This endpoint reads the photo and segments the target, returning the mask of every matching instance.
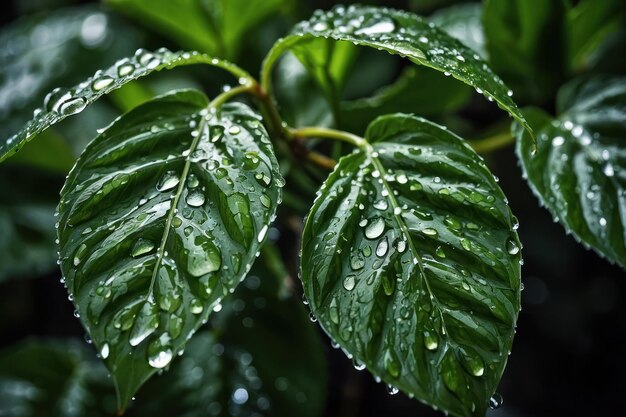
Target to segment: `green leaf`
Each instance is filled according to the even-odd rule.
[[[59,10],[49,13],[21,19],[3,28],[0,34],[0,104],[0,138],[4,140],[19,130],[33,115],[33,109],[39,105],[44,95],[55,87],[61,85],[70,85],[80,82],[97,70],[120,57],[132,53],[142,41],[141,36],[137,31],[114,16],[103,12],[94,6]]]
[[[625,227],[626,219],[626,154],[623,142],[626,137],[625,113],[626,97],[626,77],[597,77],[586,80],[582,79],[574,80],[560,90],[558,98],[559,116],[555,118],[538,109],[531,109],[525,113],[538,133],[538,154],[531,156],[529,138],[518,126],[513,129],[517,139],[517,152],[531,188],[554,217],[562,223],[567,231],[572,233],[576,239],[622,267],[626,267]]]
[[[390,9],[365,6],[338,6],[327,12],[317,11],[310,20],[296,25],[289,36],[278,42],[269,53],[263,65],[263,85],[267,87],[270,83],[270,70],[277,59],[288,49],[292,49],[305,66],[315,73],[328,72],[327,79],[337,87],[343,84],[343,79],[337,77],[332,69],[336,53],[332,48],[344,51],[337,57],[346,60],[345,48],[353,48],[353,44],[375,48],[405,57],[415,63],[449,74],[475,88],[489,99],[496,101],[500,107],[507,111],[523,125],[527,126],[523,116],[511,98],[512,94],[500,79],[474,51],[418,16],[407,12]],[[326,47],[325,52],[319,50],[321,40]],[[337,67],[344,67],[342,61]]]
[[[83,344],[75,341],[28,340],[0,352],[0,415],[16,417],[82,417],[111,416],[115,412],[113,391],[104,368],[89,358],[94,355]]]
[[[568,47],[570,69],[576,71],[587,67],[601,44],[611,35],[626,24],[626,8],[621,0],[605,0],[600,2],[591,0],[583,0],[567,10],[566,16]]]
[[[523,101],[540,102],[551,98],[565,77],[567,52],[564,21],[565,9],[563,1],[528,0],[486,0],[483,9],[483,21],[487,50],[493,68]]]
[[[184,65],[205,64],[216,66],[224,69],[239,77],[243,83],[247,80],[248,75],[231,64],[196,52],[173,52],[162,48],[155,52],[149,52],[143,49],[138,49],[133,57],[119,60],[116,64],[104,71],[97,71],[92,77],[70,89],[56,88],[49,93],[44,100],[43,107],[35,110],[33,118],[25,125],[23,129],[0,144],[0,162],[15,154],[28,141],[49,127],[72,115],[78,114],[101,97],[129,82],[148,75],[152,72]]]
[[[515,324],[520,307],[520,244],[515,230],[517,225],[502,192],[481,158],[463,140],[439,126],[415,116],[396,114],[379,118],[369,126],[366,137],[370,144],[342,159],[323,186],[306,222],[303,237],[301,274],[305,292],[313,312],[326,332],[360,363],[364,364],[374,376],[427,404],[457,416],[482,416],[502,374],[512,342]]]
[[[256,263],[251,273],[233,295],[225,300],[222,310],[214,316],[211,326],[216,332],[201,331],[188,343],[182,360],[174,364],[172,371],[150,381],[138,398],[137,410],[141,415],[204,416],[219,405],[223,415],[251,415],[281,417],[292,417],[296,409],[298,415],[304,417],[319,417],[324,409],[327,377],[325,358],[319,335],[308,319],[308,313],[296,299],[279,297],[275,283],[278,278],[267,272],[263,266]]]
[[[486,57],[484,33],[481,20],[482,12],[482,5],[479,3],[466,3],[448,7],[437,11],[429,19],[451,36],[459,40],[476,52],[482,57]]]
[[[381,89],[372,96],[367,98],[343,102],[341,111],[342,128],[352,132],[364,132],[368,123],[379,115],[397,112],[405,112],[414,113],[424,116],[439,116],[443,113],[454,111],[466,104],[471,96],[471,88],[447,77],[442,77],[440,73],[429,68],[412,66],[405,69],[396,82]]]
[[[0,261],[0,282],[10,278],[32,277],[50,271],[54,270],[56,257],[55,244],[54,213],[58,198],[58,191],[61,187],[63,177],[52,175],[47,172],[23,166],[1,166],[0,171],[0,187],[3,191],[0,195]]]
[[[59,230],[61,269],[83,324],[101,353],[116,385],[122,409],[146,379],[171,361],[222,298],[234,289],[248,271],[275,214],[283,182],[273,150],[259,116],[243,104],[226,104],[219,109],[209,108],[206,96],[194,90],[183,90],[166,95],[140,106],[118,119],[88,146],[73,169],[61,193]]]
[[[291,5],[291,0],[106,0],[109,4],[118,10],[131,16],[161,33],[186,48],[196,49],[206,53],[232,57],[236,56],[240,48],[245,35],[252,29],[268,18],[278,13],[284,12]]]

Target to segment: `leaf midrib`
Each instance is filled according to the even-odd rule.
[[[167,243],[173,219],[181,196],[184,189],[191,164],[190,158],[187,158],[181,174],[180,181],[175,195],[170,206],[160,246],[156,253],[157,259],[153,271],[149,288],[145,300],[151,300],[153,296],[154,285],[160,268],[165,251],[165,247]],[[201,138],[203,138],[207,126],[207,122],[206,118],[201,116],[201,121],[198,130],[198,134],[193,140],[188,150],[190,155],[196,150]]]
[[[449,342],[449,334],[447,330],[442,310],[439,302],[437,298],[434,294],[431,288],[423,267],[423,262],[421,257],[415,247],[406,224],[400,215],[395,214],[395,209],[400,207],[393,193],[393,190],[385,177],[385,169],[378,157],[373,155],[373,147],[369,146],[363,148],[375,167],[380,173],[380,179],[387,192],[387,198],[392,208],[392,215],[409,245],[409,249],[417,260],[417,264],[421,277],[424,282],[432,303],[436,308],[440,315],[443,334],[448,344]]]

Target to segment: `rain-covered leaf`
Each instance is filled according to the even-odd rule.
[[[226,104],[217,110],[209,108],[205,95],[195,90],[183,90],[166,95],[138,107],[120,118],[97,137],[86,149],[71,172],[61,194],[59,235],[62,272],[83,324],[98,348],[117,386],[121,407],[125,406],[139,386],[154,372],[167,366],[222,298],[233,290],[248,271],[272,221],[280,196],[283,181],[270,143],[259,116],[243,104]]]
[[[513,129],[517,139],[517,152],[531,188],[554,217],[583,244],[590,246],[610,260],[626,268],[626,153],[624,145],[626,138],[626,79],[622,77],[598,77],[587,80],[579,79],[565,85],[560,91],[558,99],[559,116],[555,118],[538,109],[532,109],[526,112],[528,119],[538,133],[538,155],[531,156],[529,138],[518,128]]]
[[[94,354],[82,343],[75,341],[27,340],[0,352],[0,415],[14,417],[102,417],[115,415],[115,397],[105,368],[91,358]]]
[[[171,371],[150,381],[139,394],[137,411],[139,415],[203,416],[210,415],[291,417],[297,409],[297,416],[308,417],[320,416],[324,408],[326,388],[326,364],[320,338],[301,303],[290,297],[278,296],[276,280],[284,277],[273,277],[261,264],[261,258],[233,296],[226,299],[221,310],[209,324],[216,333],[201,331],[188,343],[183,357],[174,364]]]
[[[20,129],[33,115],[33,111],[40,103],[46,93],[61,85],[73,85],[83,80],[100,68],[134,51],[141,41],[141,37],[137,31],[125,24],[113,15],[105,13],[93,7],[83,7],[61,10],[28,18],[23,18],[3,28],[0,34],[0,104],[0,140],[5,140]]]
[[[494,100],[522,124],[526,125],[523,116],[511,98],[512,94],[499,78],[475,52],[431,23],[412,13],[392,9],[364,6],[338,6],[327,12],[317,11],[309,21],[305,21],[295,26],[290,35],[277,43],[268,55],[264,64],[264,76],[269,77],[268,71],[285,50],[290,49],[319,80],[324,74],[325,80],[321,85],[339,88],[345,80],[336,76],[335,68],[344,68],[344,62],[349,60],[349,49],[357,45],[372,47],[405,57],[416,64],[423,65],[453,76],[475,88],[489,99]],[[262,82],[267,86],[270,80],[266,78]]]
[[[559,1],[531,0],[488,0],[484,2],[483,21],[487,51],[493,68],[517,94],[521,100],[539,102],[550,98],[565,77],[567,51],[565,45],[565,2]]]
[[[135,18],[144,24],[148,24],[151,29],[156,29],[165,36],[174,40],[184,47],[198,50],[208,53],[228,57],[236,56],[245,35],[264,20],[278,13],[285,12],[289,7],[291,0],[106,0],[106,2],[118,10]]]
[[[63,176],[57,176],[31,167],[10,165],[0,167],[0,187],[3,191],[0,195],[0,281],[13,278],[33,277],[51,270],[55,267],[56,253],[55,244],[54,213],[58,200],[58,192],[61,188]]]
[[[352,132],[360,133],[364,132],[369,122],[380,115],[397,112],[404,112],[413,113],[424,116],[433,116],[456,110],[468,102],[472,91],[468,86],[464,85],[449,77],[444,77],[438,72],[428,68],[411,66],[406,68],[396,82],[377,91],[373,96],[356,100],[342,102],[341,114],[342,128]]]
[[[483,416],[502,374],[511,345],[520,304],[520,245],[516,231],[517,224],[496,181],[481,159],[463,140],[439,126],[418,117],[398,114],[380,117],[370,125],[366,134],[369,144],[342,159],[323,186],[306,222],[303,238],[301,273],[305,292],[313,312],[326,332],[350,354],[378,378],[425,403],[456,416]]]
[[[475,51],[482,57],[486,57],[484,35],[481,18],[482,14],[482,5],[479,3],[466,3],[452,6],[436,11],[430,18],[430,20],[453,37],[457,39]]]
[[[103,71],[97,71],[94,76],[69,89],[56,88],[46,95],[42,107],[35,110],[32,119],[16,134],[8,138],[0,138],[0,162],[15,154],[28,141],[46,129],[70,116],[81,112],[101,97],[129,82],[148,75],[152,72],[184,65],[205,64],[217,66],[225,69],[244,80],[247,74],[237,69],[231,64],[194,52],[173,52],[162,48],[155,52],[149,52],[143,49],[139,49],[132,58],[121,59],[111,67]]]

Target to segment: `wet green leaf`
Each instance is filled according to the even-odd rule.
[[[82,322],[99,350],[116,384],[122,409],[136,390],[150,375],[167,366],[209,314],[247,273],[273,219],[283,182],[272,148],[259,116],[243,104],[226,104],[217,110],[209,108],[205,95],[194,90],[183,90],[166,95],[138,107],[113,123],[88,146],[73,169],[61,193],[59,234],[62,271]]]
[[[418,117],[396,114],[379,118],[370,125],[365,138],[371,143],[341,159],[324,185],[307,219],[303,237],[301,273],[305,292],[313,312],[326,332],[360,363],[378,378],[425,403],[457,416],[483,416],[502,374],[511,345],[520,304],[520,244],[515,230],[517,226],[500,188],[480,157],[460,138],[441,127]]]
[[[76,417],[101,417],[114,415],[115,403],[114,393],[107,377],[106,369],[91,359],[93,352],[86,348],[86,344],[75,341],[27,340],[0,352],[0,415],[15,417],[55,417],[59,416]]]
[[[79,7],[81,8],[62,9],[54,12],[21,19],[3,28],[0,34],[0,112],[0,140],[4,140],[21,129],[23,125],[33,117],[33,109],[39,106],[45,94],[57,86],[79,83],[98,69],[135,50],[141,42],[141,36],[136,30],[125,24],[117,18],[94,7]],[[48,138],[58,142],[58,137]],[[48,164],[57,162],[48,160]],[[78,130],[84,129],[84,124]]]
[[[475,51],[482,57],[486,57],[484,33],[481,20],[482,12],[482,4],[478,3],[466,3],[455,5],[442,9],[436,11],[429,19],[451,36],[457,39]]]
[[[626,79],[622,77],[597,77],[586,80],[582,79],[576,80],[564,86],[560,91],[558,99],[559,116],[555,118],[538,109],[532,109],[525,113],[538,133],[538,154],[532,157],[528,136],[518,128],[513,129],[518,140],[517,151],[531,187],[542,203],[564,226],[578,240],[612,261],[626,268],[625,226],[626,218],[626,156],[623,143],[626,137],[625,113],[626,97]]]
[[[475,52],[434,25],[414,14],[392,9],[364,6],[337,6],[329,12],[317,11],[309,21],[305,21],[295,26],[290,35],[277,43],[268,55],[264,64],[265,77],[269,77],[268,70],[286,49],[290,49],[318,79],[323,78],[322,86],[340,89],[348,75],[335,69],[344,69],[346,64],[350,59],[350,51],[356,45],[372,47],[402,56],[417,64],[426,66],[454,77],[475,88],[489,99],[497,101],[498,105],[526,126],[523,116],[511,98],[512,94],[500,79]],[[269,83],[269,79],[263,79],[265,86]]]
[[[79,113],[101,97],[129,82],[148,75],[152,72],[184,65],[201,64],[213,65],[227,70],[239,77],[246,77],[247,74],[237,69],[227,62],[212,58],[206,55],[195,52],[173,52],[162,48],[155,52],[149,52],[143,49],[139,49],[132,58],[121,59],[113,66],[103,71],[97,71],[94,76],[69,89],[56,88],[46,95],[42,107],[35,110],[33,117],[18,133],[0,142],[0,162],[15,154],[25,143],[44,130],[68,117]]]

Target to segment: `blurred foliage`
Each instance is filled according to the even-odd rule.
[[[340,351],[324,355],[318,335],[298,302],[300,287],[283,278],[295,275],[302,219],[326,173],[297,159],[282,165],[287,181],[282,219],[273,230],[285,262],[250,277],[188,346],[186,354],[142,390],[127,415],[286,415],[326,416],[433,415],[428,408],[398,397],[387,398],[385,390],[344,364]],[[111,416],[115,409],[114,391],[103,367],[86,344],[62,294],[58,301],[47,300],[56,286],[54,212],[62,182],[78,154],[97,131],[125,111],[172,87],[192,86],[218,92],[223,79],[209,70],[177,72],[173,81],[155,77],[128,85],[81,115],[51,129],[0,169],[0,254],[1,316],[8,331],[0,357],[0,416]],[[335,1],[264,0],[108,0],[100,4],[62,0],[16,0],[8,3],[0,35],[0,127],[3,139],[18,130],[54,87],[69,87],[143,46],[164,45],[174,49],[195,49],[235,60],[255,72],[269,47],[297,21],[308,18],[315,7],[330,8]],[[608,414],[619,404],[624,366],[616,362],[621,344],[615,343],[626,331],[623,272],[574,245],[552,221],[551,215],[539,209],[520,177],[510,147],[485,156],[488,164],[499,177],[522,224],[521,234],[527,250],[525,309],[510,368],[501,389],[510,400],[510,415],[572,415]],[[479,1],[435,0],[379,1],[365,2],[410,10],[422,14],[483,56],[512,89],[517,102],[539,108],[550,122],[557,107],[557,91],[577,76],[626,75],[626,4],[620,0],[491,0]],[[410,66],[379,51],[358,49],[350,43],[333,45],[318,38],[314,60],[326,61],[332,52],[332,65],[310,72],[293,54],[286,54],[275,69],[275,86],[281,112],[290,126],[335,126],[360,134],[376,115],[400,111],[426,116],[472,138],[506,137],[510,120],[502,116],[497,107],[465,85],[426,68]],[[319,149],[341,156],[348,148],[322,145]],[[31,319],[46,308],[53,312],[48,319]],[[330,386],[326,387],[327,358],[331,365]],[[28,333],[40,337],[21,341]],[[302,163],[304,170],[289,169]]]

